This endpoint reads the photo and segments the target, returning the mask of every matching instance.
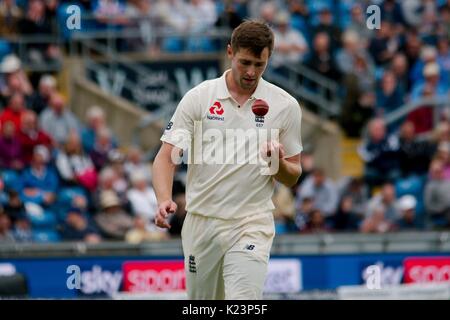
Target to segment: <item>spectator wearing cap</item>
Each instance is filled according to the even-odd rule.
[[[64,97],[58,93],[53,93],[50,98],[48,107],[41,112],[39,119],[40,127],[51,136],[58,146],[62,146],[71,132],[80,132],[80,125],[78,120],[72,112],[66,109]]]
[[[411,230],[416,230],[421,229],[419,222],[416,215],[416,211],[417,201],[415,197],[411,195],[405,195],[398,199],[399,217],[395,224],[396,224],[396,228],[400,231]]]
[[[399,153],[400,145],[398,139],[395,135],[388,135],[386,131],[386,126],[384,120],[380,118],[373,118],[368,125],[368,137],[364,139],[357,152],[365,163],[364,174],[365,182],[372,188],[386,181],[393,181],[400,177],[401,172],[399,166]]]
[[[33,88],[27,76],[22,68],[22,64],[20,59],[14,54],[9,54],[3,58],[0,64],[0,73],[4,75],[5,82],[0,88],[0,104],[5,106],[9,98],[13,93],[21,93],[27,97],[31,95],[33,91]]]
[[[58,175],[50,165],[49,163],[50,159],[50,154],[48,150],[45,146],[40,145],[35,147],[33,154],[33,158],[30,167],[26,168],[22,174],[23,190],[22,190],[24,197],[34,202],[48,206],[52,205],[56,199],[56,195],[59,185]]]
[[[271,61],[272,66],[276,69],[280,67],[285,63],[294,65],[302,62],[306,53],[308,50],[308,45],[303,35],[299,30],[293,29],[290,25],[290,17],[288,13],[283,11],[277,13],[275,18],[274,39],[274,52]]]
[[[415,83],[412,89],[411,96],[411,101],[418,101],[421,99],[428,97],[445,97],[449,91],[448,87],[447,87],[440,82],[440,68],[438,64],[434,62],[426,64],[423,70],[423,74],[425,78],[424,82]]]
[[[21,170],[24,166],[24,161],[22,147],[20,141],[15,133],[15,125],[12,121],[8,121],[3,124],[1,128],[0,145],[0,166],[4,169]]]
[[[23,156],[25,164],[28,165],[30,164],[33,156],[33,152],[34,148],[38,145],[42,145],[46,146],[50,150],[52,150],[53,142],[50,136],[45,132],[38,127],[37,117],[35,112],[31,110],[26,110],[22,115],[20,128],[18,132],[18,138],[22,147]]]
[[[301,184],[297,193],[297,208],[298,204],[303,202],[303,198],[308,197],[312,197],[314,202],[314,207],[320,210],[325,217],[331,217],[335,212],[337,207],[338,197],[338,193],[337,189],[331,179],[327,178],[323,170],[317,167],[310,176]]]
[[[77,208],[70,208],[65,218],[65,220],[60,230],[63,240],[70,241],[82,241],[88,243],[99,243],[101,240],[100,232],[99,231],[90,217],[85,214]]]
[[[426,77],[424,70],[426,66],[434,63],[437,64],[439,72],[439,84],[442,86],[448,85],[448,75],[446,72],[444,65],[443,66],[438,58],[438,53],[437,48],[433,46],[428,45],[421,48],[420,54],[420,59],[418,59],[412,67],[410,73],[410,77],[413,84],[417,85],[424,82]]]
[[[434,159],[430,166],[429,175],[429,179],[425,187],[424,197],[425,201],[425,206],[428,217],[431,222],[433,227],[436,220],[444,219],[446,224],[450,224],[450,180],[444,178],[444,165],[442,160],[438,159]]]
[[[64,145],[64,149],[59,151],[56,157],[56,167],[60,176],[65,184],[69,186],[80,185],[91,193],[97,188],[97,172],[91,158],[83,151],[78,133],[72,131],[69,135]]]
[[[33,94],[31,98],[30,109],[34,111],[38,116],[46,108],[49,103],[50,98],[52,94],[56,93],[57,87],[57,83],[55,77],[49,74],[45,74],[40,78],[38,87],[38,91]]]
[[[105,238],[115,240],[124,240],[127,233],[129,231],[134,227],[135,223],[134,218],[129,215],[121,206],[120,200],[115,192],[108,190],[101,193],[100,197],[101,211],[96,214],[94,218]]]

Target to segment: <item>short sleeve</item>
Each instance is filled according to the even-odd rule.
[[[301,109],[298,103],[294,102],[289,104],[289,106],[285,115],[283,124],[282,129],[280,132],[280,141],[284,147],[286,155],[285,158],[288,158],[296,155],[302,152],[303,149],[301,135],[301,124],[302,114]]]
[[[195,88],[186,93],[179,103],[173,116],[167,125],[163,134],[160,140],[171,144],[184,150],[189,148],[193,134],[196,111],[199,106],[199,101],[196,93]]]

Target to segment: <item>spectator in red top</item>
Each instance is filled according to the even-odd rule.
[[[30,110],[26,110],[23,114],[21,120],[21,126],[18,132],[18,137],[22,146],[23,157],[25,164],[29,165],[33,157],[33,150],[35,146],[40,145],[45,145],[48,149],[52,148],[53,141],[49,135],[38,127],[37,116],[35,112]]]
[[[15,93],[9,98],[9,103],[7,107],[0,115],[0,122],[3,126],[3,124],[9,121],[13,122],[17,131],[20,128],[21,118],[26,108],[23,94],[19,93]]]
[[[13,121],[8,121],[2,124],[2,130],[0,138],[0,167],[8,169],[19,170],[23,168],[24,164],[22,156],[22,150],[20,142],[15,134],[15,127]]]

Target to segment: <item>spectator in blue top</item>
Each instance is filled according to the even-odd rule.
[[[23,187],[23,194],[26,199],[40,204],[49,205],[54,203],[59,184],[57,173],[54,170],[49,164],[50,156],[48,149],[44,146],[36,146],[33,155],[33,159],[30,167],[24,170],[22,175]]]
[[[394,111],[399,107],[404,104],[404,93],[398,84],[395,76],[392,71],[387,70],[384,73],[382,78],[380,82],[377,86],[376,96],[377,100],[376,104],[377,112],[379,116],[384,116],[390,112]]]

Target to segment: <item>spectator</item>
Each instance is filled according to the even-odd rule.
[[[381,5],[380,8],[380,16],[383,17],[383,20],[386,20],[392,23],[396,27],[397,31],[398,32],[402,30],[403,30],[406,25],[406,23],[401,5],[400,4],[397,0],[384,0]]]
[[[95,140],[93,147],[89,153],[91,159],[94,164],[96,169],[100,170],[109,164],[109,154],[115,150],[115,147],[112,140],[112,136],[110,130],[105,127],[101,127],[96,133]]]
[[[446,180],[444,177],[444,165],[442,161],[438,159],[436,159],[431,162],[430,168],[429,179],[425,187],[424,197],[425,201],[425,206],[428,217],[428,221],[431,227],[436,227],[439,225],[439,221],[444,221],[444,225],[450,224],[450,180]]]
[[[294,64],[294,65],[302,62],[305,54],[308,50],[308,46],[304,37],[301,32],[289,26],[290,16],[285,12],[280,12],[276,15],[275,22],[276,26],[274,30],[274,51],[271,64],[276,69],[281,67],[283,63]]]
[[[364,216],[354,211],[353,210],[354,206],[353,202],[353,198],[349,195],[344,195],[341,200],[336,214],[333,217],[333,229],[340,231],[355,231],[359,229],[359,225],[363,217]]]
[[[20,214],[15,220],[12,233],[14,238],[16,242],[27,243],[29,243],[33,241],[33,235],[31,227],[31,224],[25,213]]]
[[[26,15],[19,23],[20,34],[32,36],[35,35],[46,35],[48,36],[52,35],[52,27],[50,17],[46,16],[44,0],[29,0]],[[27,46],[28,59],[34,63],[40,64],[56,60],[60,58],[60,52],[58,46],[54,44],[36,42]]]
[[[237,11],[233,0],[225,0],[224,9],[222,13],[219,16],[215,24],[216,27],[226,27],[230,29],[230,30],[234,30],[242,22],[242,18]]]
[[[17,35],[18,31],[18,24],[23,14],[21,8],[17,5],[16,0],[4,0],[0,2],[0,37]]]
[[[15,134],[15,126],[12,121],[8,121],[2,124],[1,129],[2,133],[0,137],[0,167],[5,169],[20,170],[24,167],[24,162],[22,148],[20,141]]]
[[[362,47],[368,47],[369,41],[373,34],[373,31],[367,28],[367,26],[365,10],[363,10],[363,4],[355,2],[351,8],[350,11],[351,16],[351,20],[349,24],[345,29],[357,33],[362,43]]]
[[[393,136],[388,136],[386,132],[386,128],[384,120],[380,118],[374,118],[368,125],[368,138],[366,138],[358,149],[358,153],[365,163],[364,178],[369,187],[371,188],[380,184],[388,180],[393,181],[400,177],[401,172],[399,166],[399,151],[400,145],[397,137]]]
[[[125,235],[134,227],[135,223],[134,219],[126,212],[122,209],[120,201],[116,194],[109,190],[107,191],[103,191],[100,196],[101,210],[100,212],[96,214],[94,218],[105,238],[113,240],[125,240]]]
[[[28,165],[30,164],[33,156],[33,152],[34,148],[38,145],[43,145],[52,151],[53,142],[49,135],[38,127],[37,117],[35,111],[28,110],[22,114],[21,123],[20,129],[18,133],[18,138],[22,147],[22,151],[25,164]]]
[[[25,96],[31,95],[33,91],[31,84],[26,74],[22,68],[22,64],[20,59],[14,54],[9,54],[2,59],[0,66],[0,71],[3,75],[5,82],[0,88],[1,93],[0,105],[6,105],[6,102],[9,101],[10,96],[14,93],[21,93]]]
[[[142,173],[147,180],[147,181],[151,181],[152,176],[151,173],[151,167],[150,163],[143,162],[143,157],[142,150],[137,146],[131,146],[128,150],[124,167],[127,177],[131,177],[132,172],[138,171]]]
[[[330,43],[330,39],[328,34],[321,32],[315,35],[313,41],[313,50],[306,63],[307,66],[323,75],[324,76],[330,79],[337,81],[339,80],[341,76],[339,70],[338,70],[333,57],[333,52],[331,52]]]
[[[116,173],[116,179],[114,183],[114,189],[117,193],[121,199],[127,199],[126,194],[129,188],[129,182],[126,173],[124,163],[125,165],[125,156],[122,152],[117,149],[115,149],[108,153],[108,158],[110,165],[111,169]],[[126,203],[129,201],[125,200],[124,202]]]
[[[438,144],[437,151],[435,157],[440,160],[442,161],[443,167],[443,178],[447,180],[450,180],[450,141],[445,141],[447,142],[441,142]]]
[[[414,86],[417,86],[424,82],[426,78],[426,76],[424,72],[427,65],[437,64],[438,68],[439,77],[438,78],[438,82],[440,86],[444,86],[448,85],[448,76],[445,71],[444,66],[441,66],[438,59],[438,53],[437,49],[433,46],[426,46],[421,49],[420,58],[415,63],[412,67],[410,74],[411,80]]]
[[[132,188],[127,192],[127,196],[132,208],[132,213],[136,216],[143,218],[147,230],[154,232],[165,232],[157,227],[154,222],[158,208],[158,205],[155,193],[153,189],[149,184],[149,182],[146,178],[144,172],[136,171],[131,174],[131,178]]]
[[[97,183],[97,172],[91,159],[86,155],[82,149],[81,142],[78,134],[74,132],[70,133],[64,146],[64,149],[58,152],[56,159],[56,167],[60,176],[66,185],[80,185],[90,192],[92,192],[96,189]]]
[[[337,190],[330,178],[326,178],[326,177],[322,169],[317,168],[313,171],[312,175],[307,178],[299,188],[299,190],[297,193],[297,203],[301,203],[305,197],[313,197],[314,201],[314,207],[320,210],[325,217],[329,217],[334,214],[337,206],[338,199],[338,195]]]
[[[368,215],[377,210],[375,209],[381,207],[383,208],[383,219],[388,220],[393,225],[400,215],[398,210],[398,206],[396,196],[395,186],[391,183],[385,183],[382,187],[381,192],[372,197],[369,202],[368,209]]]
[[[299,231],[302,232],[307,228],[307,225],[310,219],[312,211],[314,210],[314,198],[310,195],[306,195],[299,201],[297,201],[296,208],[296,210],[295,223]]]
[[[97,243],[101,242],[101,237],[96,227],[87,215],[83,214],[79,209],[75,208],[71,208],[67,214],[63,225],[60,231],[62,236],[63,240],[74,241],[82,241],[88,243]]]
[[[38,91],[33,94],[31,98],[30,108],[38,115],[46,108],[49,103],[50,98],[52,94],[56,93],[57,85],[55,77],[49,74],[45,74],[40,78],[38,87]]]
[[[18,131],[21,125],[21,118],[25,111],[26,107],[24,99],[23,94],[19,93],[15,93],[11,95],[7,108],[2,111],[0,115],[0,124],[2,125],[6,122],[12,121],[14,125],[15,132]]]
[[[416,215],[416,211],[417,201],[415,197],[411,195],[403,195],[398,201],[399,212],[400,214],[399,218],[396,222],[396,227],[399,231],[416,230],[420,229],[419,221]]]
[[[405,94],[411,89],[411,84],[408,72],[409,71],[408,66],[408,61],[406,56],[402,53],[397,52],[391,60],[391,64],[389,69],[393,74],[396,78],[399,89],[399,91]]]
[[[8,196],[7,201],[4,205],[4,211],[9,217],[12,223],[15,223],[15,221],[24,215],[26,215],[25,207],[20,197],[18,190],[9,189],[7,192]]]
[[[386,20],[381,22],[380,28],[376,32],[375,37],[371,39],[369,46],[369,50],[375,62],[378,66],[386,66],[391,60],[399,48],[400,43],[398,38],[396,37],[394,28],[392,24]]]
[[[330,229],[326,224],[325,219],[322,213],[319,209],[313,209],[310,214],[310,217],[306,225],[306,228],[304,229],[304,233],[325,233],[330,231]]]
[[[377,101],[376,105],[377,111],[378,116],[382,117],[397,109],[404,104],[404,96],[405,92],[402,91],[393,72],[388,70],[384,72],[381,82],[378,86],[376,93],[377,97]]]
[[[86,115],[87,127],[83,128],[81,134],[83,149],[89,154],[94,148],[97,138],[97,134],[103,129],[107,127],[104,110],[97,106],[91,106],[88,110]],[[111,137],[110,140],[114,147],[117,147],[116,139]]]
[[[119,194],[117,190],[122,188],[118,188],[117,185],[121,186],[122,184],[116,172],[110,167],[108,166],[100,171],[99,180],[99,185],[94,195],[93,201],[96,207],[101,207],[101,194],[107,191],[114,192],[119,198],[121,206],[125,209],[129,207],[129,203],[127,197],[121,193]]]
[[[362,178],[353,177],[344,182],[342,188],[340,192],[340,198],[349,197],[351,200],[351,211],[357,215],[362,216],[366,215],[367,207],[369,198],[369,191],[367,187],[364,183]]]
[[[394,230],[394,226],[392,222],[385,218],[385,208],[381,205],[380,205],[373,208],[371,214],[365,218],[362,222],[360,226],[360,231],[363,233],[384,233],[389,232]]]
[[[413,123],[409,121],[405,121],[401,127],[399,136],[400,148],[399,152],[400,166],[402,173],[402,175],[406,177],[410,175],[424,175],[428,171],[429,163],[430,163],[433,149],[431,144],[425,140],[420,140],[416,138],[415,127]]]
[[[334,52],[340,46],[341,36],[341,31],[338,27],[333,24],[333,15],[330,8],[325,5],[320,9],[319,14],[319,22],[317,26],[313,30],[313,36],[320,32],[323,32],[329,35],[331,39],[331,51]]]
[[[23,188],[23,193],[26,199],[39,204],[43,204],[48,206],[53,204],[56,198],[56,193],[58,189],[59,183],[58,177],[56,173],[49,164],[50,156],[48,149],[44,146],[36,146],[33,155],[33,159],[29,168],[26,168],[22,174]]]
[[[62,146],[71,132],[80,133],[80,125],[75,115],[65,107],[65,100],[62,95],[58,93],[53,93],[50,98],[49,105],[41,114],[39,118],[40,125],[43,130],[48,133],[57,144],[58,146]]]
[[[4,244],[5,243],[10,243],[15,242],[15,240],[13,234],[11,230],[11,222],[8,216],[3,212],[3,208],[0,208],[0,243]]]

